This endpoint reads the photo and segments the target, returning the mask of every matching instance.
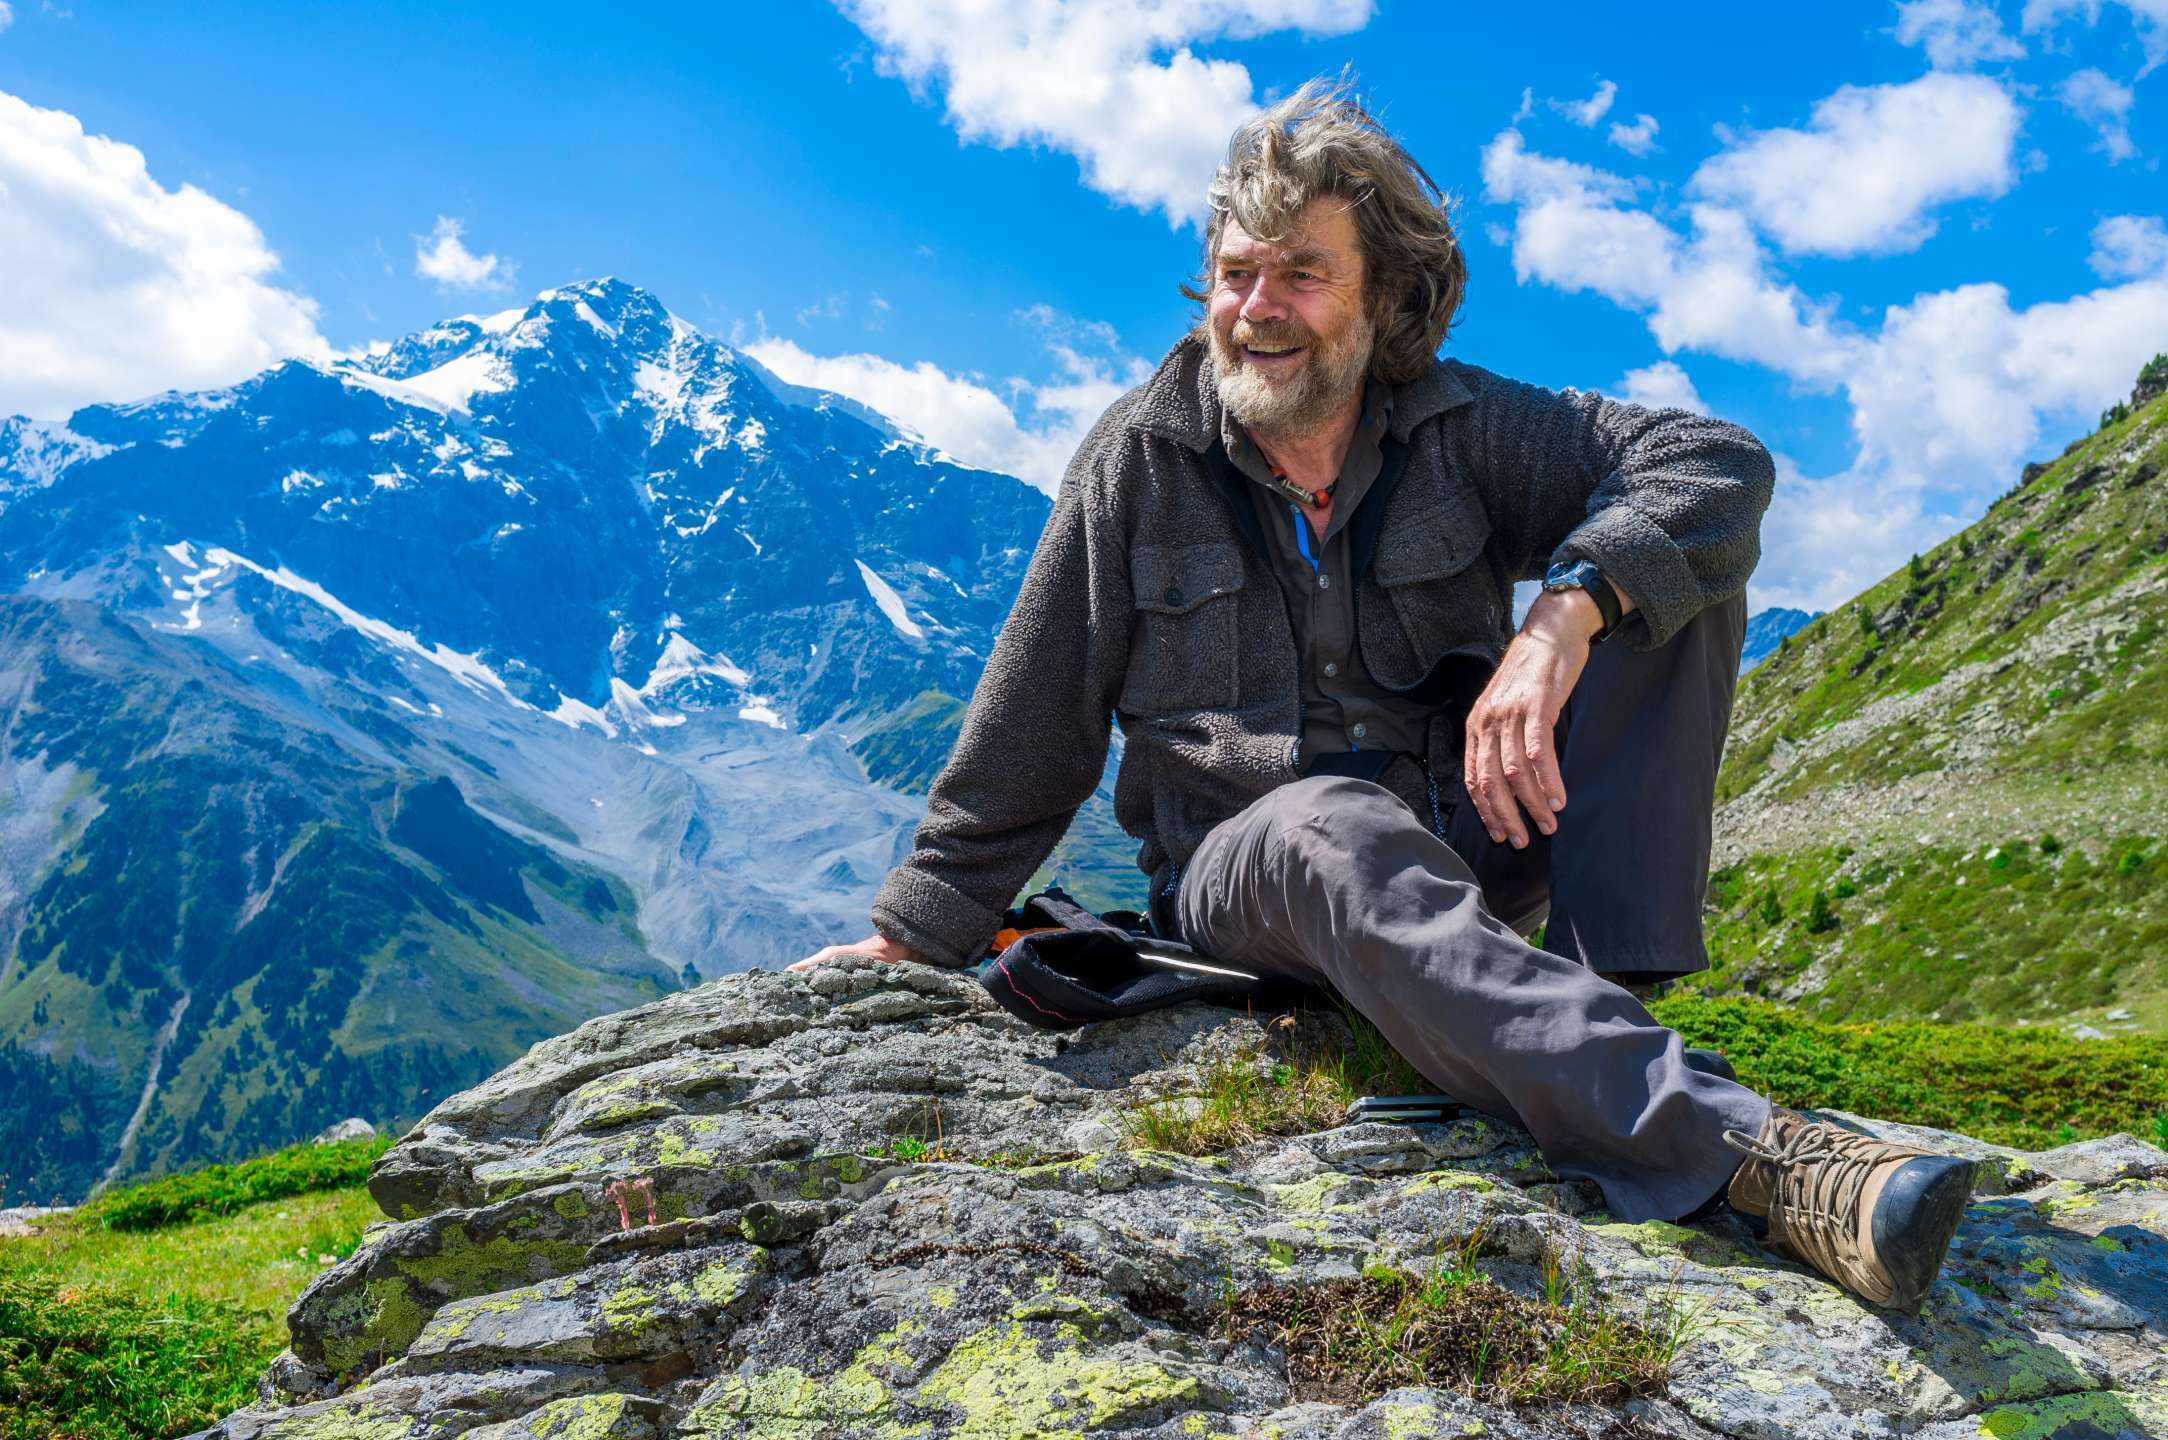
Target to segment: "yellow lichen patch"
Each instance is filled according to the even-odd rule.
[[[1205,1398],[1196,1377],[1175,1374],[1156,1364],[1091,1358],[1064,1341],[1043,1342],[1017,1323],[983,1331],[958,1344],[918,1389],[921,1401],[951,1406],[961,1414],[954,1435],[977,1437],[1030,1437],[1141,1422],[1154,1414],[1196,1406]]]
[[[839,1377],[820,1381],[793,1367],[781,1367],[753,1377],[730,1376],[715,1393],[687,1415],[680,1429],[684,1434],[751,1440],[815,1440],[840,1428],[873,1425],[890,1418],[893,1401],[887,1387],[867,1377],[854,1381]]]
[[[486,1427],[468,1433],[468,1440],[498,1440],[494,1432],[534,1437],[538,1440],[610,1440],[621,1435],[644,1433],[647,1427],[632,1405],[631,1398],[621,1393],[570,1397],[551,1402],[511,1425]]]
[[[278,1440],[404,1440],[411,1428],[408,1418],[387,1407],[381,1408],[373,1404],[364,1404],[354,1408],[338,1407],[280,1425],[275,1430]]]
[[[627,1283],[602,1300],[600,1310],[605,1323],[612,1329],[637,1335],[653,1321],[657,1298],[655,1294],[634,1284]]]
[[[1327,1208],[1326,1197],[1350,1183],[1353,1177],[1337,1172],[1325,1172],[1301,1182],[1282,1185],[1277,1184],[1266,1187],[1276,1203],[1283,1209],[1305,1212],[1315,1212]]]

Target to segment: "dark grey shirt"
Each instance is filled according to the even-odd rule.
[[[1286,597],[1296,639],[1303,685],[1302,764],[1323,751],[1352,749],[1425,752],[1428,709],[1374,684],[1356,649],[1355,578],[1348,573],[1350,549],[1348,525],[1382,466],[1381,442],[1391,418],[1391,387],[1366,383],[1364,412],[1344,462],[1325,535],[1321,539],[1301,512],[1303,507],[1275,483],[1268,460],[1224,410],[1221,436],[1236,467],[1256,483],[1251,494],[1273,552],[1274,570]]]

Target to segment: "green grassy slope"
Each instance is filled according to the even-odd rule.
[[[1997,501],[1983,519],[1800,632],[1742,681],[1719,788],[1718,861],[1710,899],[1711,989],[1749,988],[1852,1018],[1929,1017],[2159,1029],[2168,1024],[2168,863],[2162,860],[2168,779],[2168,515],[2168,397],[2130,407]]]

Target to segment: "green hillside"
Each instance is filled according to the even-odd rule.
[[[2168,652],[2160,646],[2168,605],[2168,361],[2155,359],[2129,405],[2114,407],[2098,429],[1997,500],[1982,519],[1797,634],[1742,681],[1719,788],[1718,851],[1710,898],[1711,990],[1746,988],[1849,1018],[1914,1017],[2168,1030]]]
[[[17,1102],[0,1114],[7,1198],[79,1197],[104,1175],[139,1176],[290,1143],[350,1114],[394,1124],[508,1062],[535,1040],[674,987],[643,945],[632,895],[618,880],[570,864],[484,819],[449,782],[287,721],[202,650],[164,644],[86,605],[0,600],[0,734],[50,815],[29,813],[5,859],[20,901],[18,929],[0,933],[0,1076]]]

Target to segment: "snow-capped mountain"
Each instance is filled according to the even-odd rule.
[[[627,283],[605,280],[545,292],[523,310],[456,319],[337,364],[284,363],[229,389],[85,408],[61,424],[0,421],[0,809],[0,1079],[52,1097],[83,1143],[42,1165],[64,1185],[292,1137],[383,1090],[387,1119],[573,1019],[689,977],[778,962],[863,931],[870,891],[907,847],[923,791],[1004,616],[1049,506],[1019,480],[958,465],[857,403],[786,384]]]

